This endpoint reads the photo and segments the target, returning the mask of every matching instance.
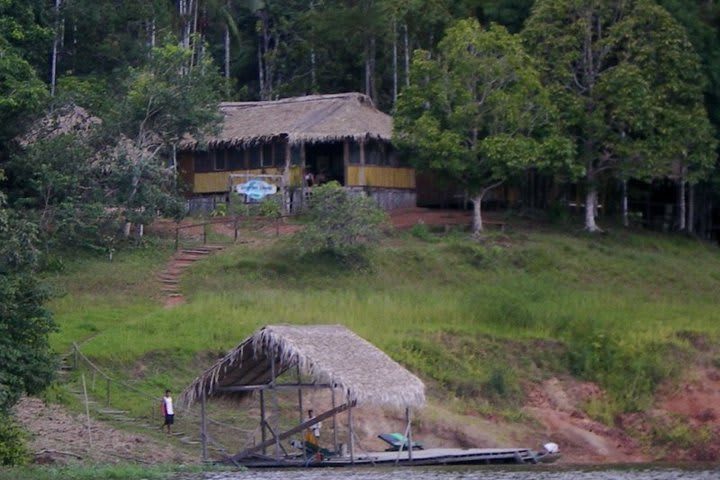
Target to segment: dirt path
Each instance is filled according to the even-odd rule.
[[[30,445],[36,463],[124,463],[131,462],[153,464],[182,463],[196,463],[199,457],[190,453],[185,449],[174,445],[175,439],[164,441],[155,440],[146,435],[136,434],[118,430],[104,422],[91,420],[89,431],[86,416],[68,414],[66,409],[60,405],[48,404],[37,398],[23,398],[14,409],[17,421],[31,434]]]

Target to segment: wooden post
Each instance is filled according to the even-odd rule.
[[[202,454],[202,458],[203,462],[207,462],[208,458],[207,443],[207,432],[206,409],[206,392],[207,391],[203,390],[201,398],[200,407],[201,411],[200,426],[201,434]]]
[[[270,353],[271,379],[270,387],[272,391],[273,401],[273,416],[275,420],[274,425],[274,431],[280,431],[279,424],[280,420],[279,416],[280,412],[276,386],[276,370],[274,353],[272,350]],[[275,456],[276,460],[279,460],[280,452],[280,437],[274,434],[275,440]]]
[[[302,424],[303,419],[302,396],[302,387],[298,387],[298,419]],[[297,369],[298,385],[302,384],[302,379],[300,376],[300,367],[298,364]]]
[[[352,415],[352,403],[350,403],[350,407],[348,409],[348,448],[349,448],[351,464],[355,465],[354,464],[354,433]]]
[[[308,173],[307,168],[306,161],[305,146],[304,142],[300,142],[300,154],[301,176],[300,203],[300,210],[302,210],[306,207],[305,202],[307,190],[308,187],[306,183],[305,175]]]
[[[408,432],[407,438],[408,442],[408,448],[409,460],[412,464],[413,456],[413,438],[412,434],[411,413],[410,408],[406,407],[405,415],[406,417],[406,428]]]
[[[350,149],[349,140],[345,140],[343,143],[343,163],[344,179],[343,186],[348,186],[350,182],[349,181],[349,176],[350,154]]]
[[[267,441],[266,432],[266,414],[265,410],[264,391],[260,389],[260,398],[261,420],[261,434],[262,442],[263,444]],[[264,455],[266,454],[266,449],[264,446],[262,450]]]
[[[358,168],[358,182],[359,186],[366,186],[365,169],[365,143],[362,139],[359,143],[360,164]]]
[[[337,454],[338,450],[338,446],[337,425],[337,416],[334,412],[332,419],[333,423],[333,438],[334,450]],[[332,409],[336,408],[335,388],[334,384],[331,388]]]
[[[88,439],[88,451],[92,450],[92,440],[90,419],[89,404],[89,400],[88,398],[85,377],[84,372],[81,377],[82,381],[85,407],[86,417],[86,424]]]

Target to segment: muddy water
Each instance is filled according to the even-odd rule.
[[[454,480],[458,479],[473,480],[716,480],[720,479],[720,465],[716,467],[686,469],[678,468],[660,468],[653,466],[635,466],[624,468],[585,468],[581,469],[556,467],[551,468],[537,467],[533,468],[511,467],[478,467],[450,468],[446,467],[426,468],[383,468],[278,470],[274,471],[259,470],[231,473],[205,473],[201,480],[330,480],[389,480],[400,479],[423,480]]]

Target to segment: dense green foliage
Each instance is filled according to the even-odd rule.
[[[0,413],[0,469],[4,466],[21,465],[25,464],[29,459],[30,455],[25,443],[25,436],[22,430],[15,424],[13,420],[3,413]]]
[[[673,181],[678,191],[675,228],[712,236],[710,221],[717,213],[710,202],[715,198],[715,128],[707,119],[717,110],[720,46],[716,39],[718,6],[701,1],[637,0],[630,2],[499,0],[398,0],[326,1],[194,0],[175,2],[127,0],[117,9],[112,1],[7,1],[2,3],[0,85],[0,163],[15,158],[5,169],[10,179],[7,189],[13,207],[26,209],[35,222],[54,227],[40,230],[65,242],[77,235],[62,234],[73,225],[70,204],[79,205],[76,195],[57,195],[57,204],[44,202],[52,191],[29,187],[38,174],[27,170],[38,159],[14,154],[8,143],[53,92],[49,110],[74,102],[103,119],[103,134],[93,149],[115,166],[109,189],[117,192],[112,202],[100,195],[84,202],[95,207],[104,203],[122,213],[110,219],[99,210],[79,212],[76,232],[97,236],[90,244],[110,244],[107,228],[113,223],[147,223],[158,209],[170,215],[179,214],[174,180],[157,167],[156,154],[168,157],[184,126],[192,134],[195,125],[204,127],[215,122],[203,109],[221,97],[237,100],[356,90],[367,93],[385,110],[399,109],[400,117],[418,118],[422,96],[433,96],[433,109],[443,97],[453,115],[440,115],[457,128],[472,116],[485,127],[477,140],[465,134],[452,139],[423,134],[453,131],[449,124],[435,130],[426,120],[405,143],[414,143],[410,160],[434,173],[457,172],[458,157],[476,156],[473,179],[458,184],[482,204],[481,193],[501,181],[525,188],[518,179],[529,174],[529,182],[545,184],[543,192],[522,192],[523,201],[540,194],[543,205],[570,203],[567,192],[578,171],[586,174],[580,188],[587,196],[586,227],[595,229],[593,211],[601,196],[609,211],[623,209],[617,182],[637,181],[649,185]],[[494,73],[490,57],[463,52],[459,20],[470,26],[468,18],[481,21],[485,48],[490,38],[514,61]],[[573,153],[565,146],[552,141],[548,149],[537,146],[550,124],[575,141],[574,168],[534,169],[538,159],[547,164]],[[462,76],[495,92],[479,113],[461,107],[484,92],[481,88],[459,88]],[[534,102],[558,116],[529,118],[516,108],[523,92]],[[455,81],[429,90],[426,83],[440,80],[421,76],[431,64],[455,75]],[[522,35],[533,58],[524,59],[514,36],[500,36],[492,21]],[[531,91],[528,74],[537,65],[550,94]],[[48,178],[70,175],[58,163],[47,160]],[[79,172],[83,155],[65,148],[57,157],[73,158]],[[148,111],[163,110],[144,119],[142,104],[153,98]],[[425,159],[452,159],[437,170]],[[516,74],[511,82],[493,82],[498,75]],[[183,69],[165,68],[183,56]],[[410,69],[414,51],[423,51]],[[210,79],[221,72],[226,80]]]
[[[470,195],[475,206],[473,233],[482,231],[481,206],[485,194],[531,166],[543,163],[547,166],[566,163],[573,155],[573,148],[569,141],[553,134],[551,127],[555,113],[549,97],[518,37],[509,34],[503,27],[495,25],[484,31],[476,20],[463,20],[448,30],[439,47],[439,53],[434,57],[427,51],[416,51],[411,70],[411,85],[402,91],[395,120],[395,139],[410,151],[416,167],[447,179]]]
[[[48,335],[55,327],[49,311],[43,306],[48,294],[34,274],[37,258],[33,244],[35,231],[32,225],[18,218],[5,208],[4,199],[0,191],[0,415],[5,415],[23,393],[33,394],[39,392],[49,383],[53,376],[55,363],[48,349]]]
[[[362,249],[368,245],[377,243],[383,234],[381,228],[386,219],[386,215],[373,200],[363,194],[353,194],[345,190],[336,182],[329,182],[314,189],[308,206],[307,217],[308,221],[304,228],[295,235],[300,250],[304,253],[327,253],[343,257],[347,257],[360,254]]]
[[[617,171],[634,178],[656,178],[669,176],[678,163],[705,172],[714,165],[716,157],[714,135],[703,106],[701,65],[683,29],[667,12],[650,1],[538,0],[523,32],[526,43],[541,66],[541,74],[561,113],[563,129],[578,145],[577,163],[584,169],[586,186],[585,229],[596,231],[595,217],[598,183],[602,175]],[[694,133],[690,136],[680,133],[688,128]]]

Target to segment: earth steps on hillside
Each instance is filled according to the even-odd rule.
[[[87,403],[91,416],[95,420],[117,425],[119,424],[136,429],[142,429],[150,431],[163,431],[162,419],[158,417],[156,422],[146,417],[130,417],[128,411],[105,406],[105,402],[100,402],[89,399],[86,400],[82,389],[76,388],[69,388],[67,391],[77,397],[80,404],[84,405]],[[166,437],[175,439],[181,443],[188,445],[198,445],[201,443],[199,438],[193,438],[192,435],[182,431],[174,431]]]
[[[195,247],[178,250],[169,262],[164,270],[155,276],[161,285],[161,292],[163,293],[165,306],[168,308],[184,303],[184,297],[180,289],[180,278],[184,270],[198,261],[203,259],[212,254],[223,249],[223,246],[215,245],[206,245]]]

